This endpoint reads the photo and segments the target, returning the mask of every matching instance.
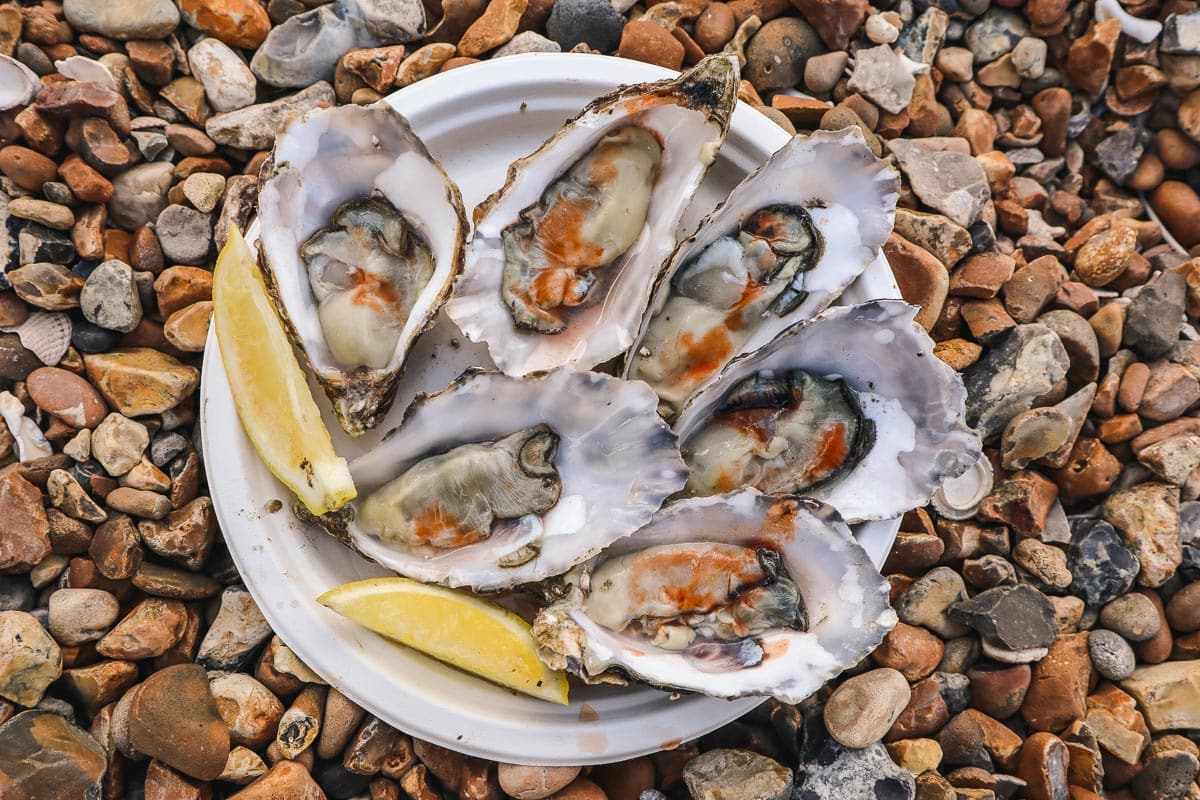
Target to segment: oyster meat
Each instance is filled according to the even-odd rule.
[[[763,167],[746,178],[672,255],[637,341],[626,361],[625,376],[647,381],[662,398],[662,412],[672,418],[689,396],[738,354],[759,348],[789,325],[824,310],[871,263],[891,230],[897,193],[897,174],[872,154],[856,129],[792,137]]]
[[[377,447],[349,463],[361,497],[342,510],[314,520],[369,559],[414,579],[489,591],[540,581],[563,572],[640,527],[685,483],[686,473],[673,433],[654,412],[657,400],[648,387],[605,375],[560,369],[520,379],[492,372],[470,371],[442,392],[417,398],[407,410],[400,427],[388,433]]]
[[[678,222],[723,140],[736,99],[737,66],[728,56],[710,56],[675,80],[630,86],[595,101],[531,155],[512,164],[505,185],[474,210],[475,234],[468,248],[464,270],[446,312],[470,340],[485,342],[496,365],[507,374],[520,375],[564,365],[587,370],[622,353],[633,343],[657,275],[675,245]]]
[[[264,182],[258,203],[261,220],[260,261],[266,281],[289,336],[324,389],[343,428],[354,437],[377,425],[390,407],[407,356],[418,336],[433,322],[461,267],[466,223],[459,192],[398,112],[382,102],[369,106],[345,106],[315,111],[289,126],[279,137],[263,172]]]
[[[892,518],[927,503],[944,478],[960,475],[980,457],[982,444],[965,422],[965,390],[957,374],[933,354],[933,342],[913,320],[917,308],[900,301],[874,301],[866,304],[831,308],[810,321],[794,324],[761,349],[733,360],[684,407],[675,425],[690,473],[687,493],[704,496],[747,485],[775,493],[801,493],[833,505],[848,522]]]
[[[717,496],[687,499],[668,505],[634,535],[615,543],[598,557],[567,574],[565,596],[539,613],[531,630],[540,655],[550,667],[570,670],[591,683],[624,683],[628,675],[661,686],[729,698],[768,694],[794,704],[874,649],[897,620],[888,603],[888,586],[835,511],[815,500],[764,495],[751,488]]]

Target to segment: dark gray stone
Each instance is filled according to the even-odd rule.
[[[21,265],[45,262],[61,264],[69,264],[75,256],[75,249],[68,233],[57,231],[36,223],[29,223],[22,228],[18,235],[18,260]]]
[[[971,696],[970,681],[967,675],[963,674],[938,671],[932,675],[938,687],[939,692],[951,715],[957,714],[969,707]]]
[[[117,259],[110,259],[98,265],[87,278],[81,291],[80,302],[81,311],[87,321],[102,328],[123,333],[131,332],[142,319],[142,307],[132,268],[127,264]]]
[[[1102,171],[1117,183],[1123,185],[1126,180],[1135,170],[1144,151],[1137,127],[1128,127],[1104,139],[1096,145],[1094,152],[1095,161]]]
[[[903,54],[915,62],[931,64],[946,39],[949,17],[945,10],[931,6],[912,22],[904,28],[896,43]]]
[[[1016,12],[998,7],[994,7],[967,28],[964,38],[966,47],[973,51],[975,64],[980,64],[993,61],[1012,50],[1020,39],[1030,34],[1030,28],[1026,20]]]
[[[1102,519],[1076,521],[1072,526],[1072,540],[1068,548],[1068,567],[1072,573],[1073,581],[1069,588],[1070,593],[1082,599],[1090,606],[1101,606],[1129,591],[1141,567],[1134,554],[1130,551],[1112,525]]]
[[[1174,272],[1165,272],[1154,282],[1146,285],[1133,299],[1128,309],[1123,334],[1123,345],[1132,349],[1145,359],[1150,360],[1165,356],[1177,342],[1184,313],[1186,294],[1186,283],[1182,276]]]
[[[1032,407],[1038,399],[1048,394],[1067,374],[1070,364],[1067,352],[1057,334],[1044,325],[1034,323],[1017,326],[982,358],[962,374],[967,391],[967,421],[976,428],[985,440],[1000,433],[1015,415]]]
[[[90,354],[105,352],[115,347],[120,337],[116,331],[107,330],[82,319],[74,319],[73,324],[71,342],[81,353]]]
[[[36,592],[26,575],[0,575],[0,611],[10,611],[15,610],[28,611],[36,605]]]
[[[835,797],[844,800],[913,800],[917,794],[913,775],[893,762],[880,742],[861,749],[846,748],[828,736],[822,720],[824,704],[815,704],[805,712],[800,751],[792,800],[828,800]]]
[[[158,216],[155,228],[164,256],[168,262],[173,264],[196,265],[203,264],[208,257],[212,244],[213,216],[182,205],[168,205]]]
[[[1048,647],[1057,637],[1053,607],[1047,597],[1029,584],[992,588],[970,599],[951,606],[949,615],[972,628],[1001,648],[1016,651]]]
[[[585,44],[591,48],[603,52],[615,51],[619,43],[625,20],[607,0],[557,0],[546,24],[547,34],[565,50],[569,50],[580,44]]]

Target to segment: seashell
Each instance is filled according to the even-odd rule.
[[[73,327],[68,314],[60,312],[34,312],[19,326],[0,328],[5,333],[16,332],[23,347],[31,351],[47,366],[55,366],[60,362],[70,345]]]
[[[26,416],[24,406],[16,396],[6,390],[0,393],[0,413],[16,443],[19,462],[23,463],[53,455],[53,449],[34,420]]]
[[[0,111],[6,110],[31,103],[41,85],[41,81],[35,73],[22,63],[9,56],[0,55]]]
[[[55,68],[63,75],[73,80],[93,82],[114,90],[118,90],[117,84],[108,68],[98,61],[82,56],[77,55],[55,61]]]

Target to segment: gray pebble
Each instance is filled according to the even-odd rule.
[[[167,205],[167,193],[173,182],[173,164],[165,162],[157,162],[137,165],[123,172],[112,180],[114,192],[108,204],[110,220],[128,232],[153,222]]]
[[[64,0],[63,7],[64,15],[73,28],[80,31],[98,34],[121,40],[161,39],[174,32],[180,21],[180,14],[175,4],[168,0]]]
[[[1162,620],[1157,609],[1150,599],[1143,595],[1135,593],[1130,593],[1117,598],[1110,602],[1101,610],[1099,620],[1101,625],[1119,634],[1130,641],[1137,642],[1149,640],[1157,634],[1162,624]]]
[[[1130,644],[1121,636],[1110,630],[1099,629],[1089,632],[1088,644],[1090,657],[1093,665],[1100,675],[1112,681],[1124,680],[1132,675],[1136,666],[1136,656]]]
[[[508,42],[495,50],[492,55],[493,58],[527,53],[548,52],[561,52],[562,48],[558,43],[534,31],[525,31],[516,35]]]
[[[182,205],[168,205],[158,216],[155,228],[163,253],[169,263],[175,264],[194,265],[203,264],[207,258],[212,244],[212,216]]]
[[[614,51],[619,43],[625,20],[607,0],[559,0],[555,3],[546,25],[547,34],[565,50],[569,50],[582,43],[602,52]]]
[[[990,62],[1011,51],[1022,38],[1030,35],[1031,31],[1025,19],[1014,11],[997,7],[993,7],[967,29],[964,37],[966,45],[974,54],[976,64],[980,64]]]
[[[124,333],[134,330],[142,318],[143,310],[132,268],[120,260],[111,259],[98,265],[86,279],[80,295],[80,306],[85,319],[99,327]]]

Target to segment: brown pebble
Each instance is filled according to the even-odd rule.
[[[45,182],[55,180],[57,169],[53,160],[34,150],[21,146],[11,145],[0,149],[0,171],[19,186],[30,191],[40,191]]]
[[[634,20],[626,24],[623,30],[618,50],[618,56],[677,70],[682,66],[684,55],[683,45],[668,32],[666,28],[653,22],[644,20]]]
[[[1032,729],[1045,731],[1060,730],[1073,720],[1083,716],[1086,706],[1086,699],[1092,668],[1087,646],[1088,633],[1084,632],[1060,636],[1049,648],[1048,654],[1034,665],[1030,686],[1020,710],[1024,720]]]
[[[944,652],[944,644],[938,637],[923,628],[909,625],[901,622],[885,636],[883,641],[874,653],[875,662],[880,666],[893,668],[902,673],[907,680],[916,681],[929,676],[936,668]]]
[[[914,321],[928,331],[933,328],[949,290],[949,274],[945,266],[932,254],[920,247],[905,240],[893,232],[884,245],[883,250],[896,281],[900,288],[903,299],[921,307]]]
[[[1184,182],[1173,180],[1165,180],[1149,195],[1150,204],[1168,230],[1183,247],[1191,248],[1200,243],[1200,195]]]
[[[1200,581],[1185,586],[1172,596],[1165,609],[1166,618],[1171,628],[1179,633],[1188,633],[1200,631]]]
[[[1067,795],[1069,758],[1067,748],[1063,741],[1051,733],[1038,732],[1032,734],[1022,745],[1018,761],[1017,775],[1027,782],[1026,795],[1030,800],[1060,800]]]
[[[971,683],[971,706],[999,720],[1007,719],[1018,711],[1023,701],[1031,680],[1031,670],[1028,664],[1015,665],[980,665],[970,668],[966,674]]]
[[[884,738],[885,743],[903,739],[931,736],[943,727],[950,717],[949,712],[936,680],[931,677],[920,681],[912,686],[910,701],[900,714]]]

